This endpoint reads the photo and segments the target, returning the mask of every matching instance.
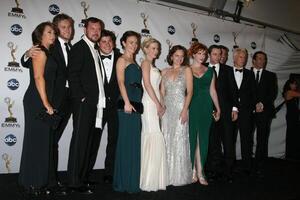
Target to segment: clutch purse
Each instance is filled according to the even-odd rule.
[[[130,101],[130,103],[135,109],[137,113],[142,114],[143,114],[144,108],[142,103],[140,102],[138,102]],[[117,103],[117,109],[120,110],[124,110],[124,104],[125,104],[123,100],[121,99],[119,99]]]
[[[59,115],[57,110],[54,110],[54,113],[52,115],[48,114],[46,109],[42,109],[37,115],[36,117],[40,120],[49,125],[51,129],[56,130],[60,124],[62,120],[62,117]]]

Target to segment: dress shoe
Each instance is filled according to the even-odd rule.
[[[113,177],[110,175],[105,175],[103,178],[104,183],[108,184],[112,184],[113,180]]]
[[[63,187],[59,187],[55,190],[54,194],[57,195],[61,196],[65,196],[73,192],[73,190],[72,189],[65,186],[61,186]]]
[[[78,193],[89,195],[94,193],[92,189],[90,187],[84,186],[82,186],[78,188],[77,187],[75,191],[80,192]]]

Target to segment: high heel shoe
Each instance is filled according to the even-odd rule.
[[[207,186],[208,184],[208,183],[204,176],[200,175],[199,176],[199,183],[202,185]]]
[[[197,174],[195,169],[193,170],[192,183],[196,183],[198,180]]]

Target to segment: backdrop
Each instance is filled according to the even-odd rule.
[[[232,49],[235,44],[248,49],[250,56],[257,50],[265,50],[269,58],[267,68],[278,75],[279,94],[275,104],[280,104],[282,100],[281,93],[283,84],[287,79],[290,73],[300,73],[300,54],[286,39],[290,34],[274,30],[256,27],[252,25],[238,24],[208,16],[198,14],[193,12],[165,7],[151,3],[141,2],[134,0],[88,0],[84,1],[76,0],[61,1],[57,0],[38,0],[22,1],[2,0],[0,8],[0,37],[0,53],[1,57],[0,64],[0,121],[1,125],[0,134],[0,173],[10,173],[19,171],[20,159],[22,148],[24,128],[24,117],[22,100],[29,83],[29,71],[20,65],[20,59],[24,52],[32,45],[31,34],[34,28],[42,21],[51,21],[54,16],[59,13],[65,13],[73,17],[75,21],[75,35],[73,44],[79,40],[83,33],[81,20],[86,17],[95,16],[105,21],[105,28],[114,31],[117,36],[117,46],[120,47],[119,39],[126,30],[134,30],[143,34],[143,38],[150,36],[157,38],[162,44],[162,54],[155,64],[161,69],[167,66],[165,59],[169,49],[172,45],[179,44],[189,48],[192,38],[196,38],[208,46],[214,44],[222,44],[230,48],[228,65],[232,65]],[[284,155],[285,141],[285,108],[283,107],[273,122],[269,145],[269,156],[280,157]],[[60,141],[59,170],[66,170],[72,129],[71,120]],[[105,129],[95,168],[103,168],[104,163],[107,134]],[[136,60],[140,63],[143,56],[141,50]],[[237,144],[238,158],[240,155],[239,143]],[[251,58],[246,66],[251,68]],[[299,41],[298,35],[293,37]]]

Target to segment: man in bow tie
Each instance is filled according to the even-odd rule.
[[[261,51],[258,51],[254,53],[252,61],[253,65],[252,71],[254,72],[257,90],[257,97],[254,115],[253,133],[256,128],[256,140],[255,163],[255,173],[259,176],[263,176],[262,170],[263,168],[263,163],[268,156],[268,140],[270,132],[270,128],[273,117],[274,119],[275,111],[274,102],[277,96],[278,89],[277,84],[277,79],[276,74],[265,69],[267,64],[267,54]]]
[[[88,170],[92,170],[97,157],[97,153],[100,143],[102,133],[105,126],[107,123],[107,135],[108,133],[106,152],[105,165],[104,182],[110,184],[112,183],[113,179],[113,173],[115,156],[116,142],[117,142],[118,126],[117,105],[116,105],[119,94],[119,89],[116,76],[116,64],[117,60],[121,55],[119,49],[116,48],[116,38],[115,34],[111,31],[107,30],[102,30],[100,39],[98,43],[99,51],[101,59],[100,61],[102,64],[104,71],[104,88],[106,99],[106,106],[103,111],[102,128],[99,135],[98,133],[94,139],[94,145],[93,149]]]
[[[234,127],[235,141],[237,137],[237,131],[240,135],[241,151],[242,161],[242,166],[240,171],[248,175],[249,175],[251,171],[252,147],[252,136],[251,132],[253,117],[252,119],[253,110],[255,110],[256,98],[256,88],[254,76],[253,72],[245,68],[247,62],[248,54],[247,49],[238,48],[234,50],[233,57],[234,66],[231,72],[234,81],[235,79],[235,88],[237,92],[237,96],[239,115],[238,119]]]

